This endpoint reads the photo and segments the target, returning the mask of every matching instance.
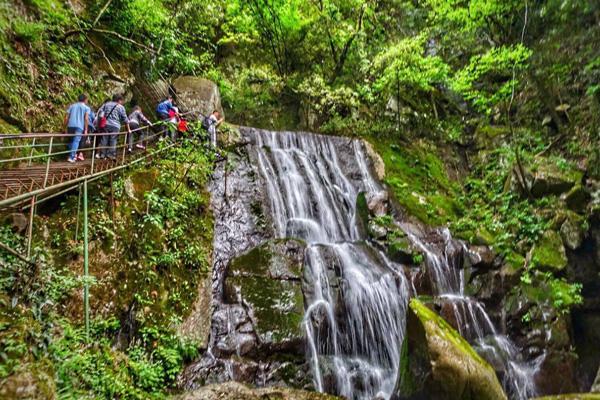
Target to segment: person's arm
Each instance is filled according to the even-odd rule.
[[[224,117],[222,117],[216,122],[215,126],[217,127],[221,125],[224,120]]]
[[[139,113],[139,117],[145,125],[151,125],[151,122],[146,118],[144,114],[140,111]]]
[[[84,129],[83,134],[86,135],[88,134],[89,120],[89,111],[87,111],[84,116]]]

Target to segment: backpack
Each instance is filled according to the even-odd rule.
[[[187,121],[186,121],[183,119],[181,119],[178,124],[178,131],[182,133],[184,133],[188,131],[188,128]]]
[[[202,128],[206,130],[208,130],[212,124],[212,120],[210,119],[210,115],[204,117],[202,121]]]
[[[173,118],[177,115],[176,114],[175,110],[171,109],[168,112],[168,116],[169,118]]]
[[[118,105],[117,103],[112,109],[106,116],[103,114],[100,119],[98,123],[98,127],[99,129],[103,129],[106,127],[107,123],[107,119],[112,113]]]

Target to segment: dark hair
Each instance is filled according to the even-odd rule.
[[[120,94],[115,94],[112,99],[112,101],[117,102],[124,100],[123,96]]]
[[[216,110],[213,110],[213,114],[218,113],[220,114],[218,110],[214,109]]]
[[[78,96],[78,100],[79,102],[83,102],[87,100],[88,98],[88,96],[87,95],[82,93]]]

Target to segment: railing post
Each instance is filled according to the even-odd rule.
[[[43,188],[45,189],[47,184],[49,171],[50,167],[51,157],[54,137],[52,136],[50,139],[49,147],[46,165],[45,175],[43,184]]]
[[[127,147],[128,133],[126,133],[123,135],[124,139],[123,150],[122,154],[122,158],[121,163],[124,164],[125,164],[125,159]]]
[[[85,326],[86,338],[89,338],[89,264],[88,228],[88,196],[87,179],[84,179],[83,184],[83,223],[84,249],[84,304]]]
[[[27,259],[29,260],[31,257],[32,233],[33,235],[33,219],[35,210],[35,206],[36,196],[32,196],[31,198],[30,207],[29,219],[28,230],[27,251]]]
[[[91,160],[91,170],[90,174],[92,175],[94,172],[95,158],[96,148],[97,136],[98,135],[94,134],[93,144]]]
[[[33,154],[35,149],[36,138],[34,137],[32,141],[32,147],[30,153],[28,162],[28,166],[31,166]]]

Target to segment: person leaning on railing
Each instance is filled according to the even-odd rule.
[[[64,122],[66,133],[72,135],[69,146],[69,153],[68,162],[73,163],[77,160],[77,152],[83,135],[87,135],[88,132],[89,116],[91,110],[87,104],[88,98],[86,94],[81,94],[78,99],[78,103],[71,104],[67,111]]]
[[[139,141],[135,146],[140,149],[145,149],[144,141],[146,136],[146,128],[140,130],[141,125],[148,126],[152,125],[150,121],[144,115],[140,106],[136,105],[128,117],[129,121],[129,125],[132,132],[128,136],[128,151],[131,153],[134,141],[134,136],[133,132],[139,132]]]
[[[113,100],[104,104],[98,111],[98,117],[105,119],[105,127],[103,128],[106,133],[102,134],[99,151],[96,155],[96,158],[108,158],[112,160],[116,160],[116,148],[118,137],[122,123],[126,125],[128,134],[131,135],[131,131],[127,114],[123,105],[124,101],[123,95],[118,95],[113,96]]]

